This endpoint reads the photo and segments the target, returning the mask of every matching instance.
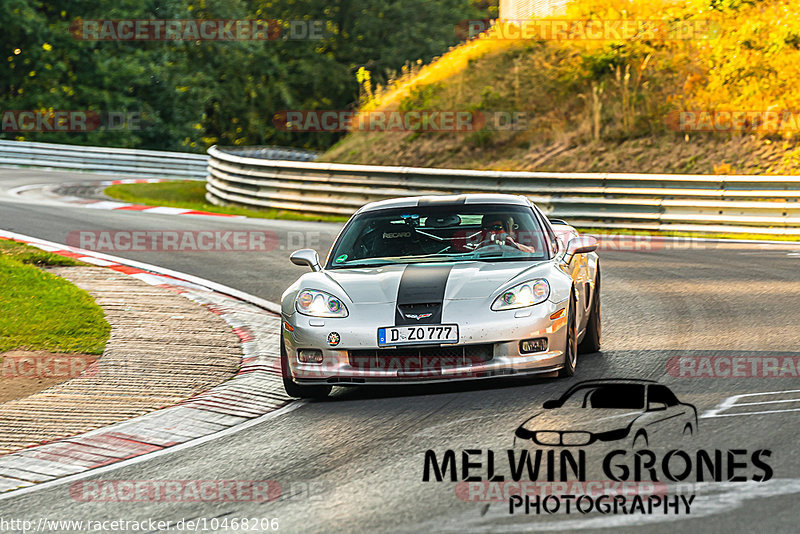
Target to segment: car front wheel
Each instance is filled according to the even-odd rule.
[[[570,377],[574,375],[577,363],[578,346],[577,341],[577,327],[575,314],[576,312],[575,300],[574,296],[571,292],[568,314],[566,333],[565,360],[564,364],[559,373],[559,377]]]
[[[601,278],[599,264],[596,273],[594,294],[592,304],[587,321],[586,331],[583,339],[579,346],[579,352],[585,354],[599,352],[601,345],[601,309],[600,288]]]

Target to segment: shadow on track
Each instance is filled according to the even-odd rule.
[[[493,378],[424,384],[359,386],[335,387],[331,395],[328,399],[319,402],[341,402],[362,400],[448,394],[449,393],[464,393],[480,391],[510,389],[533,386],[556,386],[560,389],[568,387],[579,379],[588,378],[578,376],[567,379],[560,379],[554,376],[546,375],[520,375],[518,376],[506,376]],[[603,356],[602,352],[580,355],[585,364],[599,360]]]

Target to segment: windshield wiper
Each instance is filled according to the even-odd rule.
[[[333,265],[331,269],[363,268],[378,267],[397,264],[399,262],[387,261],[380,261],[382,262],[366,263],[359,263],[341,264]]]
[[[372,259],[357,260],[343,264],[334,264],[330,269],[366,268],[390,265],[422,263],[439,263],[456,262],[479,261],[541,261],[545,258],[538,257],[494,255],[476,256],[465,253],[454,253],[452,254],[440,254],[420,255],[404,257],[399,257],[393,260],[379,259],[371,260]]]
[[[541,261],[545,258],[538,257],[520,256],[489,255],[484,256],[477,256],[469,259],[475,261],[482,261],[486,260],[497,261]]]

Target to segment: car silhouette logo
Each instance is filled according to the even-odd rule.
[[[405,317],[409,319],[422,320],[433,316],[433,313],[425,313],[423,314],[405,314]]]
[[[697,411],[693,405],[679,401],[669,388],[654,381],[626,379],[604,379],[578,383],[557,399],[550,400],[544,403],[541,410],[521,424],[515,432],[515,437],[523,441],[530,441],[538,445],[563,447],[588,445],[597,442],[627,441],[636,449],[664,442],[684,441],[693,437],[697,432]]]

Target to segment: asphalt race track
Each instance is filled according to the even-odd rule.
[[[746,358],[747,365],[770,358],[800,357],[800,247],[697,245],[657,250],[601,250],[603,281],[603,353],[581,356],[574,379],[518,379],[405,388],[337,389],[327,402],[311,402],[287,414],[223,438],[90,477],[85,481],[152,480],[275,480],[284,490],[276,502],[77,502],[71,495],[67,484],[0,500],[0,517],[93,520],[153,520],[175,523],[183,519],[278,518],[281,532],[513,532],[537,531],[672,532],[796,532],[800,474],[797,445],[800,386],[796,370],[781,377],[682,377],[667,372],[670,358]],[[547,400],[557,397],[571,385],[586,379],[618,377],[656,380],[670,387],[681,401],[694,404],[701,417],[695,447],[723,450],[770,451],[771,479],[765,482],[698,483],[691,514],[509,514],[508,502],[465,502],[453,481],[423,481],[425,451],[432,448],[440,459],[447,449],[460,452],[467,449],[495,450],[501,467],[506,450],[514,447],[514,430]],[[340,226],[332,224],[147,214],[89,209],[50,203],[34,190],[12,198],[5,192],[24,185],[93,180],[88,174],[4,169],[0,171],[0,228],[64,244],[70,232],[82,230],[270,230],[278,236],[277,246],[271,252],[112,253],[202,277],[278,302],[283,289],[304,271],[288,262],[289,251],[311,245],[324,255]],[[728,408],[719,406],[732,396],[754,395],[728,401]]]

